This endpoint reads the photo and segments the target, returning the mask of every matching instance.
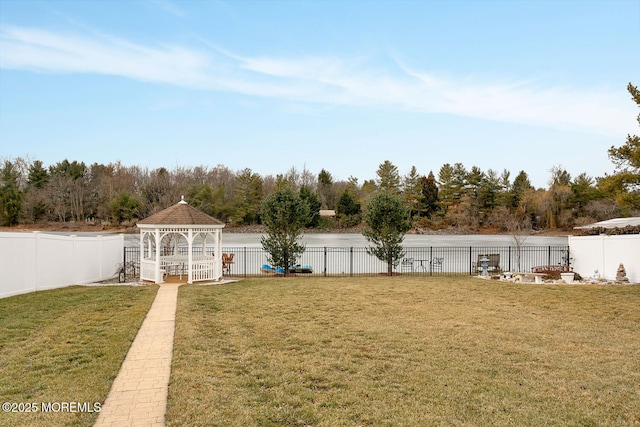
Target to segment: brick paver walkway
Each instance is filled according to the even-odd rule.
[[[162,284],[150,309],[130,349],[98,417],[95,427],[148,426],[164,426],[172,356],[178,288],[179,284]]]

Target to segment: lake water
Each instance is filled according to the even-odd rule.
[[[410,247],[467,247],[471,246],[494,247],[516,246],[511,235],[425,235],[407,234],[404,239],[403,246]],[[371,244],[360,234],[322,233],[312,233],[303,235],[301,240],[309,247],[365,247]],[[223,233],[222,238],[223,247],[261,247],[260,239],[263,234],[251,233]],[[557,246],[568,245],[568,237],[540,236],[528,236],[523,243],[524,246]]]
[[[512,235],[427,235],[407,234],[404,240],[403,247],[502,247],[515,246]],[[307,247],[334,247],[338,248],[361,247],[366,247],[371,244],[360,234],[350,233],[311,233],[302,235],[302,240]],[[228,233],[222,232],[222,246],[227,247],[238,247],[261,248],[260,240],[263,235],[259,233]],[[568,237],[544,236],[528,236],[522,244],[524,246],[568,246]],[[140,238],[139,234],[125,234],[125,247],[138,246]],[[67,235],[72,234],[83,236],[107,235],[113,233],[102,233],[88,232],[64,233],[60,232],[52,234],[62,234]]]

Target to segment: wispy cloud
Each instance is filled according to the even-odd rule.
[[[196,85],[204,83],[208,78],[202,72],[208,65],[209,58],[195,51],[173,46],[164,46],[160,48],[153,48],[134,44],[112,37],[85,39],[38,30],[13,27],[0,29],[0,68],[23,69],[45,72],[78,73],[90,73],[122,76],[141,80],[186,85]]]
[[[226,91],[297,102],[360,106],[373,106],[429,113],[445,113],[484,119],[607,133],[626,133],[633,124],[635,113],[623,93],[546,86],[536,81],[486,82],[466,77],[437,76],[396,62],[394,69],[382,67],[370,58],[349,58],[312,56],[299,58],[248,57],[208,45],[200,49],[171,45],[141,45],[108,35],[94,34],[83,37],[21,27],[8,26],[0,29],[0,67],[44,72],[105,74],[146,81],[207,90]]]
[[[185,11],[180,8],[174,3],[168,0],[151,0],[152,3],[158,5],[162,9],[172,15],[181,18],[187,17]]]

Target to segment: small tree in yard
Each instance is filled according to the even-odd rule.
[[[512,241],[515,247],[515,257],[516,271],[521,271],[521,251],[525,241],[531,233],[531,224],[529,218],[524,215],[518,215],[514,212],[506,221],[506,227],[511,233]]]
[[[285,187],[277,190],[265,199],[262,204],[261,211],[262,222],[268,229],[267,235],[261,238],[262,247],[267,253],[268,262],[275,268],[282,268],[287,273],[292,264],[305,250],[304,245],[298,241],[305,223],[309,221],[309,209],[307,203],[289,188]]]
[[[396,196],[388,193],[379,193],[372,198],[365,214],[365,223],[366,227],[362,234],[367,240],[375,245],[367,248],[368,253],[387,263],[387,273],[390,277],[393,272],[393,268],[397,266],[404,254],[402,244],[404,236],[410,227],[403,201]]]

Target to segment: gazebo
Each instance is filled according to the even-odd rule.
[[[199,281],[214,281],[222,279],[222,248],[221,237],[224,223],[210,216],[191,206],[185,201],[183,196],[180,202],[137,223],[140,233],[140,279],[163,284],[165,275],[185,276],[189,284]]]

